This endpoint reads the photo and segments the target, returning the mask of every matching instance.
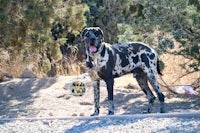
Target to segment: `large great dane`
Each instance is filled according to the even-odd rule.
[[[114,78],[130,73],[134,73],[133,74],[141,88],[147,96],[149,104],[148,105],[147,112],[150,113],[151,111],[152,105],[155,99],[155,97],[149,87],[147,82],[148,80],[156,93],[160,102],[160,112],[163,113],[164,111],[164,96],[159,88],[157,77],[157,73],[161,74],[159,69],[157,53],[154,50],[144,43],[138,42],[117,43],[112,45],[104,42],[104,38],[103,31],[98,27],[89,27],[82,30],[81,37],[84,43],[86,55],[86,67],[88,68],[88,72],[90,76],[94,83],[94,100],[95,108],[94,113],[90,116],[98,115],[100,106],[99,104],[100,98],[100,80],[104,80],[107,86],[108,98],[108,115],[113,115],[114,113],[113,92]]]

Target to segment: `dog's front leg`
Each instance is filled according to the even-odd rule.
[[[108,115],[113,115],[114,113],[114,108],[113,95],[113,91],[114,79],[112,78],[105,80],[107,86],[108,98]]]
[[[100,81],[98,80],[99,81],[94,81],[94,86],[93,84],[94,92],[94,101],[95,107],[94,105],[95,109],[93,114],[90,115],[93,116],[99,115],[99,111],[100,105],[99,106],[100,102],[99,104],[100,98]]]

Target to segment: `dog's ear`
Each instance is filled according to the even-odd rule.
[[[84,39],[85,33],[87,32],[87,28],[84,28],[81,33],[80,35],[82,42]]]
[[[104,41],[104,34],[102,30],[101,31],[100,27],[96,27],[98,28],[98,32],[100,33],[102,41],[103,39]]]
[[[103,31],[99,28],[101,27],[97,27],[98,31],[102,36],[103,38],[104,36]]]

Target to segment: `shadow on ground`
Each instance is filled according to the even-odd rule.
[[[17,79],[14,81],[12,81],[0,83],[0,114],[1,118],[8,117],[18,117],[18,114],[22,113],[20,112],[26,113],[27,111],[27,106],[33,104],[35,98],[37,98],[37,95],[35,95],[39,90],[47,88],[54,84],[56,81],[56,79],[54,78],[36,78],[38,79],[31,78],[33,79]],[[33,115],[34,113],[34,108],[32,111]]]
[[[82,133],[87,131],[91,131],[96,132],[93,130],[97,130],[105,127],[116,125],[124,125],[135,121],[123,121],[123,123],[121,122],[120,124],[120,121],[114,121],[110,119],[105,119],[101,120],[89,120],[85,121],[82,123],[78,125],[76,125],[69,129],[64,132],[67,133],[79,133],[77,132]],[[116,132],[116,129],[113,128],[113,131],[110,132]]]
[[[132,92],[128,90],[124,91],[122,88],[122,90],[118,90],[118,92],[114,95],[115,111],[118,115],[119,110],[123,110],[124,113],[119,113],[122,114],[139,114],[143,113],[147,111],[148,103],[147,97],[143,93],[143,92],[139,90],[133,91]],[[168,92],[164,92],[165,96],[165,111],[166,113],[181,112],[196,111],[200,111],[200,95],[184,95],[178,94],[180,95],[174,94],[172,94]],[[160,111],[160,103],[158,99],[157,97],[152,107],[152,113],[159,113]],[[107,99],[104,99],[102,103],[101,101],[101,106],[102,106],[107,109]]]
[[[141,114],[147,107],[147,100],[143,100],[146,98],[144,94],[138,90],[138,92],[136,93],[130,93],[122,90],[121,94],[120,92],[114,95],[115,101],[115,111],[119,109],[123,109],[124,111],[125,112],[121,114]],[[182,95],[170,94],[167,92],[165,93],[166,99],[165,97],[166,101],[165,107],[166,113],[173,112],[183,112],[192,110],[199,111],[200,109],[200,96],[198,95]],[[119,120],[104,119],[100,120],[88,120],[78,125],[75,125],[69,129],[66,130],[65,133],[70,133],[83,132],[90,131],[99,130],[106,127],[117,125],[124,125],[129,123],[133,123],[138,121],[137,119],[127,120]],[[155,113],[159,112],[159,103],[157,99],[153,107],[153,113]],[[102,103],[101,101],[101,106],[107,107],[107,99],[104,99]],[[132,102],[134,103],[128,102],[132,99],[139,99]],[[113,133],[117,130],[113,127],[110,128],[113,129]],[[180,131],[182,130],[177,130],[175,127],[174,130]],[[158,132],[162,130],[161,128]],[[162,129],[165,131],[166,131],[166,129]],[[124,128],[123,132],[126,129]],[[176,121],[176,119],[173,120]]]
[[[22,116],[24,117],[29,116],[29,117],[37,115],[39,110],[34,109],[29,106],[33,104],[36,98],[38,98],[38,92],[45,89],[50,87],[59,80],[55,78],[42,78],[40,79],[17,79],[14,81],[0,83],[0,118],[18,118]],[[121,89],[121,87],[115,90],[114,92],[115,114],[140,114],[146,111],[148,103],[148,101],[144,93],[139,89]],[[189,111],[193,110],[196,111],[200,111],[200,95],[181,95],[169,94],[169,92],[164,92],[166,97],[165,102],[166,100],[165,108],[166,112],[176,112]],[[93,96],[91,92],[91,95],[86,98],[88,99],[83,99],[80,103],[74,100],[73,106],[74,110],[77,111],[77,114],[81,113],[83,110],[80,109],[86,109],[83,111],[89,111],[93,112]],[[104,90],[102,89],[101,91],[105,91],[105,96],[101,103],[100,113],[102,114],[101,110],[104,109],[103,115],[107,113],[107,99],[107,95],[106,89]],[[157,98],[154,104],[152,112],[155,113],[159,112],[159,103]],[[70,108],[71,101],[67,99],[68,100],[64,100],[65,104],[60,104],[60,108],[65,110],[66,107],[63,105],[68,104]],[[49,105],[54,107],[56,103],[49,103]],[[65,95],[61,95],[61,98],[66,98]],[[95,124],[90,122],[88,126]],[[75,129],[78,126],[74,126]],[[47,97],[47,101],[48,99],[50,97]],[[58,100],[60,99],[56,99],[56,101]],[[45,96],[47,95],[42,95]]]

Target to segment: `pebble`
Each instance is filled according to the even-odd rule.
[[[79,132],[90,133],[109,133],[113,132],[118,133],[136,133],[140,132],[145,133],[153,133],[157,132],[162,133],[179,132],[192,133],[192,132],[196,133],[200,133],[200,119],[198,118],[164,118],[145,118],[143,119],[130,119],[122,120],[118,119],[112,120],[113,119],[91,120],[54,120],[32,121],[0,121],[0,133],[9,133],[13,132],[17,133],[26,132],[33,133],[37,132],[38,133],[45,133],[43,132],[50,133],[48,132],[57,133],[75,133]]]

